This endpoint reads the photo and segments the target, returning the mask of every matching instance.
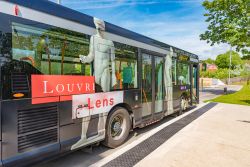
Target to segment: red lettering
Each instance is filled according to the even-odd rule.
[[[110,98],[109,102],[111,102],[108,104],[113,105],[114,103],[114,98]]]
[[[88,107],[89,109],[93,109],[95,107],[91,106],[91,100],[92,99],[88,98]]]
[[[108,106],[108,99],[103,99],[103,107],[106,106]]]
[[[101,100],[97,100],[96,103],[96,107],[99,108],[101,107]]]

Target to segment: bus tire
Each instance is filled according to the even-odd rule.
[[[128,112],[125,108],[119,107],[117,107],[112,110],[107,119],[106,126],[106,130],[105,139],[103,143],[106,146],[111,148],[115,148],[123,144],[126,140],[129,134],[131,126],[131,122],[129,113]]]

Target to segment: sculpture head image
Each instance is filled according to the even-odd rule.
[[[95,24],[98,35],[100,35],[102,38],[104,36],[105,28],[105,22],[103,20],[96,18],[94,18],[94,24]]]

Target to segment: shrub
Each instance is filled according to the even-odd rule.
[[[225,69],[219,69],[216,71],[204,71],[203,73],[203,70],[200,74],[201,77],[209,78],[213,78],[222,79],[228,78],[229,72],[229,70],[224,68]],[[231,78],[232,77],[238,76],[236,75],[232,72],[231,74]]]

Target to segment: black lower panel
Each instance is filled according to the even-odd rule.
[[[137,163],[156,149],[179,131],[196,119],[216,105],[216,103],[210,103],[197,110],[183,118],[171,124],[158,132],[144,141],[113,160],[104,165],[106,167],[118,167],[116,166],[123,167],[131,167],[135,165]]]
[[[30,166],[38,162],[41,162],[48,159],[45,158],[54,157],[57,155],[58,155],[58,151],[60,148],[60,146],[57,142],[56,144],[52,144],[47,146],[48,147],[44,147],[27,152],[22,153],[24,154],[19,154],[18,156],[14,156],[8,159],[3,160],[3,166],[6,167],[25,167]]]
[[[97,115],[92,115],[90,121],[86,136],[87,136],[87,138],[94,136],[98,134],[98,126],[99,118],[99,114],[95,114]]]
[[[31,103],[31,99],[21,99],[19,100],[7,100],[1,102],[2,129],[2,161],[5,166],[14,166],[18,164],[18,166],[25,166],[39,160],[58,154],[60,152],[59,133],[59,120],[58,103],[54,103],[38,104],[34,105]]]

